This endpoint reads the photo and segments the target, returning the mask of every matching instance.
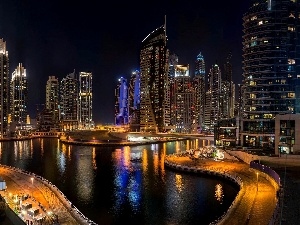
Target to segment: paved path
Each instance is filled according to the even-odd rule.
[[[39,216],[45,216],[43,224],[54,224],[55,217],[53,216],[50,218],[49,213],[53,214],[52,215],[57,215],[59,224],[64,225],[89,224],[88,222],[81,219],[76,210],[73,209],[67,205],[63,198],[58,198],[58,194],[52,191],[46,184],[33,175],[32,176],[28,174],[20,172],[19,170],[4,166],[0,166],[0,176],[6,181],[7,191],[1,191],[0,194],[4,196],[7,202],[10,206],[10,208],[20,207],[21,204],[15,204],[13,200],[16,195],[20,196],[27,195],[30,197],[23,201],[23,203],[27,202],[32,204],[33,207],[37,207],[39,210]],[[34,221],[33,217],[30,217],[27,213],[23,218]],[[10,221],[6,220],[6,224],[10,224]],[[34,180],[30,179],[34,177]],[[37,222],[33,224],[38,224]]]
[[[265,178],[262,174],[257,175],[255,170],[249,168],[249,165],[228,156],[226,160],[222,161],[216,161],[208,159],[192,159],[187,156],[168,156],[165,162],[173,163],[179,165],[218,171],[222,173],[227,173],[233,176],[237,176],[241,178],[243,185],[233,205],[228,211],[228,212],[218,224],[227,225],[239,225],[243,224],[254,225],[267,225],[271,219],[277,203],[276,193],[277,189],[273,186],[271,182]],[[257,176],[259,181],[257,183]]]

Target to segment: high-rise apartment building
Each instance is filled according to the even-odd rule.
[[[189,64],[185,65],[178,65],[175,67],[174,88],[174,108],[176,109],[175,114],[175,122],[176,132],[181,133],[191,133],[192,129],[192,125],[194,117],[194,92],[191,83],[191,79],[189,73]]]
[[[78,84],[78,80],[76,76],[75,71],[73,71],[73,72],[69,74],[60,81],[60,85],[59,89],[60,95],[59,99],[60,120],[63,121],[73,121],[78,123],[78,110],[79,97]]]
[[[176,125],[176,117],[175,92],[175,72],[176,68],[179,63],[177,62],[179,61],[178,56],[174,53],[170,53],[169,56],[168,62],[169,66],[168,77],[168,89],[166,89],[167,93],[167,98],[169,98],[170,110],[170,125],[171,125],[169,130],[174,131],[175,131]]]
[[[300,2],[293,0],[278,0],[268,1],[254,0],[248,11],[243,17],[243,78],[243,106],[241,130],[241,146],[274,148],[275,124],[275,116],[278,114],[291,114],[300,112],[299,98],[300,61],[299,10]]]
[[[12,72],[12,77],[10,83],[11,98],[10,99],[10,109],[11,119],[14,129],[19,130],[25,130],[26,128],[27,119],[28,111],[28,86],[26,74],[26,70],[20,62],[17,67],[13,73]]]
[[[214,64],[209,71],[208,77],[207,81],[208,89],[206,93],[206,97],[205,118],[205,125],[211,130],[212,130],[217,121],[221,118],[220,101],[222,83],[221,80],[221,71],[218,65],[219,64]]]
[[[9,112],[9,100],[10,96],[9,85],[9,61],[8,52],[6,49],[6,42],[2,39],[0,39],[0,84],[1,82],[0,91],[0,109],[1,107],[0,114],[0,137],[7,135],[8,122]]]
[[[79,121],[80,129],[88,130],[94,128],[94,122],[92,119],[92,73],[90,72],[80,72],[79,75]]]
[[[169,124],[167,124],[167,118],[171,118],[168,114],[170,112],[166,103],[166,94],[168,83],[168,58],[169,52],[167,48],[167,43],[166,28],[164,24],[149,34],[142,42],[140,53],[140,102],[140,127],[141,131],[150,132],[158,132],[164,131]]]
[[[55,127],[58,127],[59,121],[59,83],[58,78],[57,78],[54,76],[49,76],[46,85],[46,105],[45,105],[47,110],[52,113],[52,122]]]
[[[204,57],[201,52],[197,55],[195,63],[195,73],[193,79],[193,86],[195,94],[195,98],[194,102],[195,108],[195,122],[199,128],[201,130],[204,123],[204,119],[205,99],[205,62]]]

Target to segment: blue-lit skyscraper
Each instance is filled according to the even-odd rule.
[[[118,84],[117,87],[115,91],[116,100],[115,111],[115,124],[118,125],[128,125],[129,118],[128,117],[128,90],[127,79],[126,79],[122,77],[118,80]]]
[[[130,130],[133,131],[139,131],[140,129],[140,72],[137,70],[136,70],[132,72],[130,79],[128,91],[129,99],[128,101],[129,105],[129,120]]]

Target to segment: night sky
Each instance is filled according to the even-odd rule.
[[[218,63],[221,68],[230,50],[233,56],[233,78],[235,83],[241,83],[242,77],[242,17],[249,7],[251,0],[237,0],[217,1],[201,0],[181,1],[177,0],[169,1],[135,1],[104,1],[25,0],[2,0],[0,4],[0,36],[6,43],[10,61],[10,76],[20,62],[26,68],[29,85],[29,114],[34,119],[36,115],[36,104],[45,104],[45,86],[49,76],[56,76],[60,80],[71,72],[89,71],[93,73],[93,119],[96,124],[114,123],[114,92],[119,76],[129,78],[132,71],[139,68],[139,51],[142,40],[151,32],[163,24],[166,16],[168,43],[169,50],[178,55],[180,64],[190,64],[190,74],[194,74],[194,63],[197,55],[201,52],[205,59],[207,72],[214,63]]]

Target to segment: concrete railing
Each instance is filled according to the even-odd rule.
[[[28,176],[29,178],[34,177],[35,180],[37,180],[44,185],[50,189],[60,201],[68,210],[69,212],[78,223],[81,224],[88,225],[86,224],[93,225],[97,225],[97,224],[85,216],[78,210],[56,186],[46,179],[40,176],[35,174],[18,168],[5,165],[1,165],[1,166],[11,170],[15,171],[24,175]],[[38,185],[35,186],[39,189]]]

